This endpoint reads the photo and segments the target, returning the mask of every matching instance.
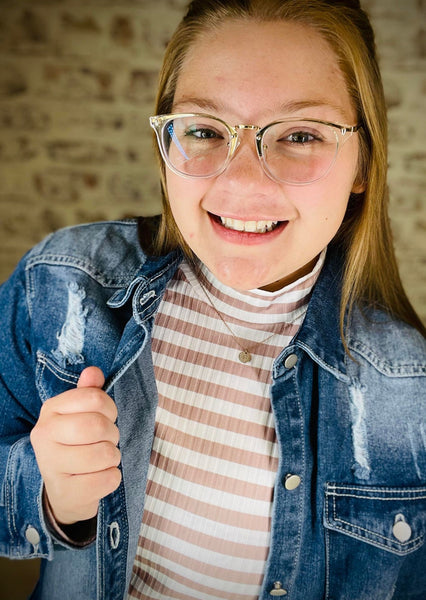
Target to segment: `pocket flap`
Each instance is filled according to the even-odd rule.
[[[415,550],[423,544],[426,528],[426,487],[399,487],[393,488],[381,486],[355,486],[348,484],[327,483],[325,491],[325,507],[324,524],[327,529],[337,531],[400,555],[404,555]]]

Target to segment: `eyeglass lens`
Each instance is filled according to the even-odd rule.
[[[327,172],[333,163],[338,149],[338,137],[336,129],[331,126],[317,122],[297,120],[275,123],[261,131],[263,135],[261,145],[262,160],[267,171],[276,179],[290,183],[307,183],[317,180]],[[220,121],[213,118],[198,115],[173,118],[165,123],[163,129],[163,147],[170,165],[181,174],[194,177],[208,177],[219,173],[227,163],[231,146],[232,132]]]

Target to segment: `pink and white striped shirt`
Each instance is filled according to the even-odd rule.
[[[274,422],[269,396],[273,361],[296,333],[304,317],[312,288],[319,274],[324,258],[324,251],[312,272],[282,290],[272,293],[259,290],[239,292],[223,285],[203,266],[199,275],[214,305],[228,325],[229,330],[212,306],[190,266],[184,261],[169,285],[157,314],[152,339],[152,351],[159,396],[154,439],[149,470],[144,514],[128,597],[132,599],[229,600],[256,600],[259,595],[269,548],[272,500],[278,461]],[[242,364],[238,358],[241,349],[235,337],[252,352],[252,361]]]

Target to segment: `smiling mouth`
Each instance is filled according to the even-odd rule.
[[[262,234],[267,233],[273,231],[277,227],[280,222],[278,221],[268,221],[264,220],[256,221],[245,221],[219,216],[218,221],[227,229],[242,232],[255,233]]]

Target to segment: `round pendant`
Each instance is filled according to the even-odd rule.
[[[252,358],[252,356],[248,350],[244,350],[239,353],[239,358],[240,362],[245,363],[250,362]]]

